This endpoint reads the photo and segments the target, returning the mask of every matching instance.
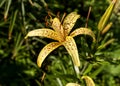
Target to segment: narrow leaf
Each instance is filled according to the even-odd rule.
[[[83,75],[87,75],[85,74],[90,73],[91,69],[92,71],[93,65],[91,64],[90,63],[84,72]]]
[[[112,13],[112,12],[117,0],[113,0],[112,2],[106,10],[102,17],[101,18],[98,24],[98,29],[101,31],[105,26],[109,18]]]
[[[95,86],[95,85],[92,79],[88,76],[82,76],[82,79],[85,79],[87,86]]]
[[[66,86],[81,86],[79,84],[75,83],[67,83]]]
[[[77,48],[76,44],[74,40],[71,36],[67,36],[69,37],[66,37],[66,41],[64,42],[63,43],[64,46],[72,58],[73,62],[76,66],[80,66],[80,62]]]
[[[25,4],[24,0],[21,0],[21,9],[22,19],[23,27],[27,27],[25,26],[26,20],[26,9],[25,11],[26,7],[25,9]]]
[[[8,39],[11,39],[12,32],[14,27],[17,15],[18,11],[17,9],[12,16],[12,18],[10,22],[9,31],[8,37],[9,35]]]
[[[6,3],[6,7],[4,15],[4,19],[6,20],[7,18],[10,7],[12,0],[7,0]]]
[[[52,29],[43,28],[41,29],[39,29],[33,30],[29,32],[28,33],[25,38],[29,37],[36,36],[44,37],[56,40],[59,40],[60,38],[55,31],[51,30]]]
[[[68,14],[65,18],[63,22],[63,26],[65,33],[64,31],[65,35],[66,37],[70,32],[75,24],[77,20],[80,16],[81,15],[79,15],[75,12],[71,12],[73,13]]]
[[[75,30],[69,35],[73,37],[74,37],[78,35],[88,35],[92,37],[93,38],[93,42],[95,42],[96,38],[95,40],[95,35],[92,30],[91,30],[87,28],[79,28]]]
[[[3,6],[6,0],[0,0],[0,8]]]
[[[42,4],[43,2],[44,7],[47,7],[47,2],[46,4],[45,0],[41,0]]]
[[[115,39],[113,38],[109,40],[105,43],[99,46],[98,49],[99,50],[103,49],[107,46],[115,41]]]
[[[61,45],[61,43],[57,42],[52,42],[48,44],[40,51],[40,52],[37,59],[37,63],[40,68],[43,62],[47,56],[49,54],[55,49]]]

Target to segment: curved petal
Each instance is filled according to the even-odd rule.
[[[88,76],[82,76],[82,79],[85,79],[87,86],[95,86],[94,82],[93,82],[92,78],[91,78]]]
[[[59,37],[56,32],[50,29],[44,28],[40,29],[33,30],[29,32],[28,33],[25,37],[25,38],[29,37],[36,36],[44,37],[56,40],[59,40]]]
[[[69,35],[73,37],[74,37],[78,35],[88,35],[92,37],[93,38],[93,42],[95,42],[96,38],[95,40],[95,35],[92,30],[91,30],[87,28],[79,28],[75,30]]]
[[[52,23],[52,27],[60,36],[64,37],[64,35],[63,28],[59,19],[58,18],[54,18]]]
[[[47,56],[49,54],[55,49],[61,45],[61,43],[57,42],[52,42],[48,44],[40,51],[40,52],[37,59],[37,63],[40,68],[43,62]]]
[[[79,15],[75,12],[71,12],[73,13],[68,14],[65,18],[63,22],[63,26],[65,35],[66,37],[68,35],[75,24],[75,23],[80,16],[81,15]]]
[[[76,66],[80,66],[80,62],[77,48],[76,44],[73,38],[69,36],[67,38],[66,36],[66,41],[64,42],[63,43],[64,46],[72,58],[73,62]]]

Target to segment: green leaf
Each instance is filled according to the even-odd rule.
[[[12,0],[7,0],[6,3],[5,9],[4,18],[6,20],[8,15],[8,11],[9,11]]]
[[[0,6],[1,8],[4,4],[6,0],[0,0]]]
[[[18,11],[17,9],[12,16],[12,17],[9,28],[9,39],[11,39],[12,32],[14,27],[17,15]]]
[[[109,40],[105,43],[99,46],[98,49],[99,50],[103,49],[107,46],[115,41],[115,39],[113,38]]]
[[[92,64],[89,64],[88,67],[83,74],[84,75],[85,75],[91,71],[93,66]]]

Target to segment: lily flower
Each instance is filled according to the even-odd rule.
[[[37,36],[49,38],[55,40],[56,40],[56,42],[52,42],[46,45],[40,52],[37,59],[37,64],[40,68],[42,64],[45,59],[48,55],[49,54],[54,50],[60,46],[63,45],[66,49],[71,57],[74,64],[74,65],[79,66],[80,66],[80,63],[79,56],[76,43],[74,39],[72,38],[78,35],[88,35],[92,37],[94,42],[95,40],[95,36],[94,34],[90,29],[82,27],[80,28],[78,28],[72,32],[71,31],[77,20],[80,16],[81,15],[79,15],[75,12],[71,12],[71,13],[67,15],[64,19],[63,23],[61,23],[59,19],[55,17],[52,22],[52,27],[53,29],[46,28],[42,28],[34,30],[33,30],[29,32],[28,33],[25,38],[35,36]]]

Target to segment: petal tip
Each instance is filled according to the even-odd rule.
[[[29,36],[25,36],[24,39],[27,39],[28,37]]]
[[[37,63],[38,67],[41,67],[41,61],[40,63],[37,59]]]

